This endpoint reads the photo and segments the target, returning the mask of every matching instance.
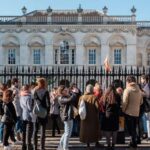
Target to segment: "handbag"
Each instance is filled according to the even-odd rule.
[[[39,118],[45,118],[47,115],[47,110],[42,106],[40,102],[38,104],[36,101],[36,104],[33,109],[33,114],[37,115]]]
[[[37,93],[38,100],[37,100],[35,105],[33,109],[33,114],[37,115],[39,118],[45,118],[47,115],[47,109],[42,106],[40,100],[38,96],[38,95]]]
[[[79,107],[79,112],[80,118],[81,120],[85,120],[86,118],[86,105],[84,100],[81,100]]]

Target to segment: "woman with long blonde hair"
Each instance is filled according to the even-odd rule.
[[[37,116],[36,121],[34,124],[33,141],[33,146],[34,150],[37,150],[37,135],[39,128],[40,125],[41,127],[41,137],[40,150],[45,150],[45,135],[46,125],[48,121],[48,115],[50,108],[50,99],[48,90],[46,88],[46,82],[45,78],[38,78],[37,81],[37,86],[35,87],[34,96],[34,102],[36,106],[36,103],[40,103],[42,107],[46,109],[47,110],[47,114],[45,118],[41,118]]]

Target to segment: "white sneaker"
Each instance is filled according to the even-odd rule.
[[[0,146],[3,146],[3,142],[1,140],[0,142]]]
[[[15,145],[22,144],[22,141],[16,141],[11,144]]]
[[[4,150],[12,150],[12,147],[10,146],[4,146]]]

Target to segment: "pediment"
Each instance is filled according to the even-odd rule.
[[[7,42],[1,45],[4,47],[18,47],[21,46],[13,42]]]
[[[115,47],[113,46],[117,47],[121,47],[125,46],[124,43],[120,42],[115,42],[113,43],[114,42],[110,43],[110,47],[111,46]]]
[[[45,45],[39,42],[35,42],[33,43],[29,43],[28,46],[31,47],[44,47]]]
[[[99,47],[100,45],[101,44],[94,41],[88,41],[90,42],[85,42],[84,45],[86,47]]]
[[[101,45],[101,43],[99,39],[95,36],[88,36],[90,37],[86,37],[83,42],[83,45],[86,47],[90,47],[88,46],[92,47],[90,46],[94,47],[92,46],[97,46],[97,47]]]

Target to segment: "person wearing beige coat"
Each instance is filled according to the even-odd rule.
[[[143,102],[142,93],[140,90],[139,86],[135,83],[133,82],[129,84],[128,84],[125,90],[124,89],[123,97],[122,110],[125,114],[136,117],[139,117],[140,110],[140,106]]]
[[[99,110],[98,101],[96,97],[96,96],[93,95],[93,86],[91,85],[87,85],[86,90],[86,91],[83,96],[80,97],[79,102],[79,106],[81,102],[81,100],[84,100],[86,107],[86,118],[83,120],[81,120],[80,129],[80,141],[84,143],[86,143],[88,148],[90,147],[90,143],[95,143],[93,142],[98,143],[100,131],[99,120]],[[95,145],[98,146],[97,144]]]
[[[136,80],[134,76],[128,76],[126,80],[126,89],[125,89],[123,94],[122,111],[124,112],[125,116],[126,123],[128,132],[131,137],[131,141],[130,146],[136,148],[137,146],[137,133],[136,131],[138,119],[140,111],[140,105],[142,104],[143,100],[141,91],[139,87],[136,83]]]

